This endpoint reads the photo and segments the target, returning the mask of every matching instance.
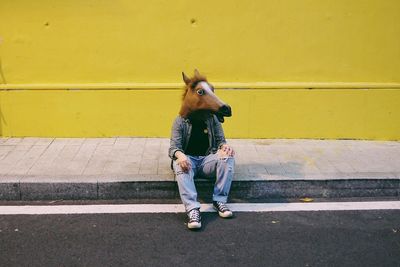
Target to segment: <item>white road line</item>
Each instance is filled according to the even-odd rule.
[[[100,214],[123,213],[179,213],[184,212],[183,204],[123,204],[121,205],[111,204],[109,205],[72,205],[32,206],[0,206],[0,215],[35,215],[58,214]],[[227,205],[235,212],[250,212],[293,211],[330,211],[353,210],[400,210],[400,201],[380,201],[376,202],[327,202],[305,203],[236,203]],[[215,212],[211,204],[202,204],[201,209],[202,212]]]

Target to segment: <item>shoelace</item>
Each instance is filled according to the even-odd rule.
[[[224,203],[220,202],[215,202],[215,204],[218,210],[222,212],[229,211],[229,209]]]
[[[189,216],[190,222],[194,221],[198,221],[196,222],[200,221],[200,212],[196,209],[193,210],[189,212]]]

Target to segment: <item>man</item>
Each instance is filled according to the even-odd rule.
[[[226,142],[220,120],[223,121],[223,116],[231,116],[231,110],[229,106],[225,104],[214,94],[212,86],[208,83],[204,76],[201,76],[196,69],[195,75],[191,80],[183,73],[183,78],[187,86],[181,110],[173,124],[169,152],[169,156],[173,160],[172,165],[178,185],[180,196],[188,215],[188,223],[187,225],[189,229],[197,229],[201,228],[200,204],[197,199],[197,192],[194,181],[194,177],[216,178],[213,193],[213,205],[221,218],[229,218],[233,216],[232,211],[226,206],[234,172],[234,151]],[[207,101],[207,103],[199,103],[203,101]]]

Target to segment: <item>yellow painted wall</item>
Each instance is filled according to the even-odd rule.
[[[400,16],[400,0],[349,0],[188,1],[73,0],[65,1],[41,0],[0,0],[0,92],[1,136],[168,136],[171,123],[179,108],[181,79],[180,71],[190,72],[196,67],[207,74],[210,81],[215,83],[222,98],[233,106],[234,116],[226,120],[225,129],[229,137],[252,138],[321,138],[400,139]]]
[[[219,90],[219,95],[233,106],[233,118],[227,118],[224,126],[227,136],[241,138],[356,138],[379,139],[399,139],[400,125],[399,121],[400,115],[400,95],[398,89],[372,89],[368,90],[338,89],[283,89],[279,90],[259,89],[250,89],[246,90]],[[33,136],[153,136],[162,137],[169,136],[171,124],[179,105],[181,92],[177,90],[77,90],[21,90],[19,91],[2,91],[0,95],[2,111],[2,130],[4,136],[26,136],[26,132]]]

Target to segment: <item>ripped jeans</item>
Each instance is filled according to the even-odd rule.
[[[187,173],[183,172],[180,166],[174,160],[173,167],[178,185],[180,196],[187,212],[195,208],[200,208],[200,204],[197,199],[197,192],[194,181],[194,177],[216,178],[213,193],[213,201],[219,201],[225,203],[227,202],[228,197],[234,173],[234,168],[235,162],[233,157],[225,157],[221,158],[216,154],[212,154],[205,156],[192,156],[186,155],[191,162],[191,168]]]

